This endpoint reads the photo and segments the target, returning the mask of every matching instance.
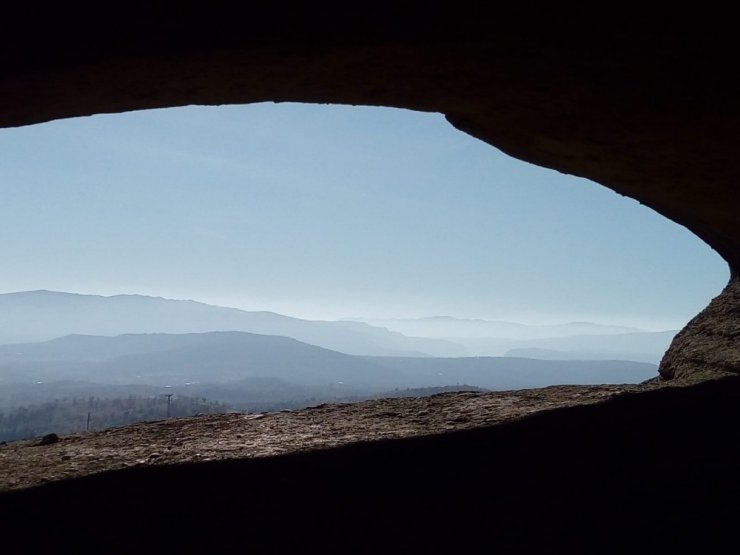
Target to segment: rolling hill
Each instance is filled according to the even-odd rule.
[[[305,386],[326,386],[338,384],[373,389],[385,389],[395,387],[426,387],[465,384],[493,389],[515,389],[560,384],[634,383],[655,376],[656,365],[626,361],[559,361],[506,357],[470,357],[442,358],[353,356],[300,342],[291,338],[236,332],[210,332],[201,334],[143,334],[108,337],[73,335],[44,342],[0,346],[0,383],[39,382],[70,380],[112,384],[182,385],[186,384],[231,383],[249,378],[277,378],[287,383]]]
[[[408,337],[400,333],[358,322],[341,322],[305,320],[268,312],[254,312],[210,305],[190,300],[176,300],[138,295],[117,295],[108,297],[41,290],[0,294],[0,344],[44,341],[72,334],[114,336],[125,334],[169,333],[174,334],[199,333],[218,331],[239,331],[267,335],[283,336],[344,353],[362,355],[418,356],[463,356],[467,354],[463,347],[447,340]]]

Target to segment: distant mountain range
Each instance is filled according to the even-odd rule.
[[[495,338],[515,340],[521,340],[562,337],[578,335],[612,335],[645,331],[638,328],[598,324],[589,322],[575,322],[553,325],[530,325],[513,322],[455,318],[448,316],[434,316],[419,318],[396,318],[384,319],[362,318],[345,318],[341,321],[361,322],[382,327],[408,335],[432,338]]]
[[[45,342],[8,345],[0,345],[0,380],[7,382],[61,380],[74,380],[113,384],[182,385],[186,383],[220,383],[248,378],[277,378],[301,385],[329,384],[346,381],[364,385],[377,384],[397,386],[396,372],[375,364],[370,360],[322,348],[285,337],[236,332],[210,332],[199,334],[129,334],[112,337],[72,335]]]
[[[415,319],[356,319],[377,326],[383,326],[392,331],[454,342],[464,347],[468,356],[521,356],[542,359],[567,360],[631,360],[658,364],[678,330],[654,332],[628,327],[605,325],[587,322],[574,322],[557,325],[527,325],[513,322],[461,319],[443,316]]]
[[[304,386],[333,386],[337,384],[378,390],[396,387],[428,387],[463,384],[494,389],[516,389],[566,383],[592,384],[601,383],[634,383],[655,376],[656,365],[626,361],[566,361],[495,357],[435,358],[353,356],[306,344],[290,338],[237,332],[212,332],[200,334],[141,334],[110,337],[73,335],[44,342],[0,346],[0,384],[70,380],[110,384],[134,384],[183,386],[187,384],[237,383],[241,380],[259,378],[276,378],[286,383]]]
[[[269,312],[254,312],[210,305],[190,300],[175,300],[139,295],[96,296],[39,290],[35,291],[0,294],[0,344],[44,341],[72,334],[113,336],[122,334],[165,333],[179,334],[218,331],[237,331],[289,337],[308,343],[345,353],[361,355],[417,356],[463,356],[467,354],[462,346],[446,340],[409,337],[397,332],[359,322],[309,321]]]
[[[638,361],[657,362],[668,347],[677,332],[673,331],[656,332],[627,333],[616,335],[585,335],[524,341],[509,344],[510,348],[504,355],[509,356],[520,356],[544,359],[564,359],[571,360],[584,359],[588,360],[601,359],[625,359]]]
[[[263,311],[257,312],[210,305],[190,300],[176,300],[138,295],[97,296],[40,290],[36,291],[0,294],[0,344],[36,342],[72,335],[116,336],[126,334],[182,334],[233,331],[285,337],[341,353],[363,356],[443,357],[524,356],[541,359],[633,360],[658,364],[676,331],[650,332],[627,327],[581,322],[540,326],[501,321],[461,319],[446,316],[412,319],[377,319],[329,321],[306,320]]]

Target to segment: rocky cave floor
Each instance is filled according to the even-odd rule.
[[[22,441],[0,445],[0,533],[3,549],[15,553],[371,553],[512,553],[631,553],[635,551],[721,553],[736,540],[740,473],[740,376],[691,384],[653,381],[638,385],[560,386],[521,391],[448,393],[425,398],[386,399],[265,414],[229,414],[165,420],[61,437],[56,442]]]
[[[120,469],[182,463],[265,457],[335,447],[351,443],[422,436],[489,426],[515,420],[538,412],[578,405],[594,404],[625,393],[653,390],[663,386],[659,383],[637,385],[555,386],[538,389],[482,393],[474,392],[445,393],[423,398],[394,398],[342,404],[325,404],[300,410],[258,414],[217,414],[146,422],[99,431],[63,436],[53,443],[45,444],[39,438],[0,444],[0,491],[30,487],[60,480]]]

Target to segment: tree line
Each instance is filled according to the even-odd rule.
[[[12,441],[31,438],[53,433],[58,435],[97,430],[143,421],[164,419],[170,417],[184,417],[199,414],[224,413],[232,410],[229,406],[218,402],[210,401],[203,397],[194,397],[175,395],[162,395],[143,397],[133,395],[125,398],[100,398],[92,396],[84,398],[62,398],[38,404],[26,405],[0,409],[0,441]]]

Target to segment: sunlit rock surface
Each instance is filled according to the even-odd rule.
[[[740,278],[734,277],[720,295],[713,299],[709,306],[693,319],[677,336],[663,358],[660,368],[660,375],[666,379],[695,380],[740,373]]]

